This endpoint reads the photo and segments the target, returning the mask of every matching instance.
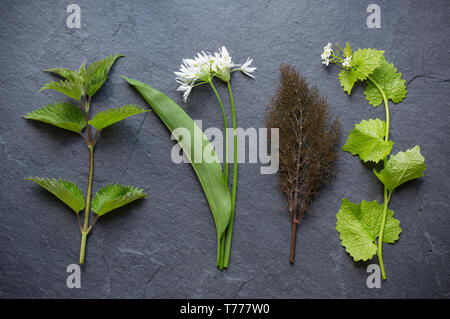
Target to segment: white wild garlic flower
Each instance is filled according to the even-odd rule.
[[[174,72],[176,81],[181,85],[176,90],[183,92],[183,99],[185,103],[191,91],[194,86],[210,82],[214,76],[227,83],[230,79],[231,72],[238,71],[238,70],[253,78],[255,77],[251,74],[257,69],[254,67],[250,67],[253,59],[248,58],[244,64],[240,65],[234,63],[226,48],[222,46],[219,51],[212,54],[203,51],[197,55],[194,59],[183,59],[179,71]],[[231,69],[238,66],[240,68]]]

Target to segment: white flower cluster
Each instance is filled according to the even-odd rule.
[[[332,44],[329,42],[324,48],[324,52],[321,54],[322,64],[326,64],[324,65],[328,66],[330,62],[330,57],[333,52],[332,47],[331,49]]]
[[[248,58],[246,62],[242,65],[234,64],[226,48],[223,46],[219,51],[212,54],[203,51],[197,54],[197,57],[190,59],[183,59],[183,61],[178,72],[174,72],[176,81],[181,85],[176,90],[183,92],[183,98],[185,103],[191,91],[194,86],[210,82],[213,77],[217,77],[226,82],[230,81],[230,76],[231,72],[239,70],[245,74],[253,78],[254,77],[251,73],[255,71],[256,67],[250,67],[252,59]],[[239,67],[239,68],[232,70],[233,67]]]

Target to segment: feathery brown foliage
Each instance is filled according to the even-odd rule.
[[[316,87],[310,88],[304,78],[300,76],[295,68],[287,64],[281,64],[280,68],[281,76],[281,84],[277,89],[276,94],[269,103],[266,118],[266,124],[268,128],[279,128],[279,185],[286,197],[292,222],[292,232],[290,262],[294,264],[296,231],[298,223],[302,221],[313,198],[318,192],[321,185],[328,184],[333,180],[335,173],[334,163],[337,157],[336,145],[338,144],[340,135],[340,126],[337,119],[329,112],[327,103],[325,98],[320,96]]]

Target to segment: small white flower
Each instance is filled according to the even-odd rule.
[[[239,70],[248,76],[254,78],[254,76],[255,75],[249,74],[253,72],[258,68],[254,67],[250,67],[251,64],[253,60],[254,59],[248,58],[246,62],[240,66]]]
[[[184,102],[186,102],[189,95],[193,87],[193,84],[187,84],[183,82],[179,81],[176,81],[181,84],[177,89],[177,91],[179,91],[183,92],[183,98]]]
[[[342,66],[347,68],[351,67],[351,62],[352,56],[348,56],[350,57],[346,57],[342,63]]]
[[[332,47],[331,49],[332,44],[329,42],[324,48],[324,50],[322,54],[321,53],[322,64],[326,64],[324,65],[328,66],[330,62],[330,57],[333,52]]]
[[[322,57],[322,64],[326,64],[324,65],[328,66],[330,62],[330,59],[322,54],[321,59]]]
[[[331,53],[333,52],[332,48],[332,44],[329,42],[324,48],[324,52]]]
[[[226,82],[229,81],[232,67],[238,66],[237,64],[233,63],[232,59],[227,50],[226,47],[222,46],[222,48],[218,50],[220,51],[214,53],[212,69],[216,72],[216,76]]]

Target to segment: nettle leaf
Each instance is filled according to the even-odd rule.
[[[346,69],[342,69],[339,74],[339,78],[341,82],[341,86],[343,86],[345,91],[350,94],[352,89],[354,85],[357,80],[364,80],[380,65],[384,52],[385,51],[373,49],[359,49],[353,53],[351,61],[351,68]]]
[[[388,100],[392,100],[394,103],[398,103],[402,101],[406,96],[407,92],[404,79],[402,79],[402,74],[398,72],[394,65],[388,63],[383,56],[380,66],[371,74],[371,78],[379,85],[384,92]],[[366,96],[366,100],[372,105],[376,107],[380,105],[383,101],[383,97],[381,93],[378,88],[374,85],[372,81],[368,81],[364,93]]]
[[[77,215],[85,206],[85,201],[84,196],[79,187],[70,181],[66,181],[61,179],[57,180],[53,178],[47,178],[31,177],[26,179],[33,181],[39,185],[44,188],[57,197],[72,209]]]
[[[123,57],[123,55],[117,54],[115,56],[111,55],[102,60],[94,62],[87,67],[84,72],[86,74],[84,75],[87,89],[87,95],[92,96],[99,90],[106,80],[109,72],[111,68],[115,62],[119,57]]]
[[[50,89],[55,90],[68,96],[74,99],[75,100],[80,101],[81,99],[82,91],[82,87],[79,83],[66,80],[65,81],[61,80],[60,82],[51,81],[44,85],[39,91],[40,92],[44,90]]]
[[[374,169],[374,173],[385,186],[392,192],[397,187],[406,182],[417,178],[423,176],[426,166],[424,159],[420,152],[420,148],[418,145],[404,152],[399,152],[396,154],[391,156],[387,162],[385,167],[379,172]]]
[[[149,110],[132,105],[126,105],[122,107],[114,109],[108,109],[107,111],[103,111],[96,114],[88,123],[97,129],[97,130],[101,130],[106,127],[111,125],[124,119],[137,114],[148,112]]]
[[[46,106],[39,109],[33,111],[25,115],[24,118],[29,119],[35,120],[43,122],[54,125],[58,127],[78,133],[85,127],[86,123],[85,116],[81,109],[69,103],[55,103],[54,105],[50,104]]]
[[[146,195],[143,189],[130,186],[123,186],[119,184],[112,184],[105,186],[97,192],[92,202],[92,209],[99,217],[115,209],[125,205],[135,200],[146,197]]]
[[[379,235],[382,220],[383,210],[383,206],[375,201],[369,202],[363,201],[359,204],[353,203],[344,197],[340,211],[336,214],[337,220],[336,229],[340,234],[341,244],[352,257],[356,261],[363,260],[363,261],[371,259],[377,252],[377,245],[376,240]],[[383,243],[393,243],[398,239],[401,232],[400,221],[393,217],[394,212],[388,208],[383,237]]]
[[[342,149],[349,152],[353,155],[358,155],[363,162],[372,161],[376,163],[385,158],[390,152],[394,143],[391,141],[384,141],[386,126],[385,122],[378,119],[371,119],[368,121],[364,120],[358,124],[356,124],[354,129],[350,133],[345,144]]]
[[[43,71],[46,72],[53,73],[58,75],[62,77],[71,82],[76,82],[80,83],[81,82],[81,78],[79,73],[76,71],[66,68],[50,68],[46,70]]]

